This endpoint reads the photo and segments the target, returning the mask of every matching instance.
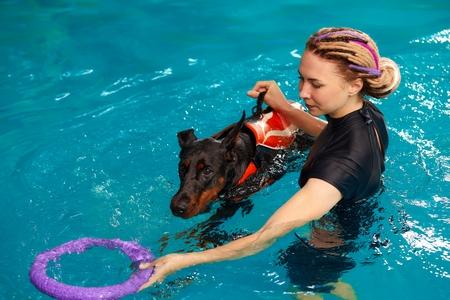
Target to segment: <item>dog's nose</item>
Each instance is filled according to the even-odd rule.
[[[187,210],[188,208],[189,198],[185,196],[182,196],[181,198],[176,201],[172,201],[170,208],[171,208],[173,214],[177,216],[183,216]]]
[[[176,206],[177,207],[172,207],[172,211],[174,215],[181,216],[185,213],[186,209],[186,207]]]

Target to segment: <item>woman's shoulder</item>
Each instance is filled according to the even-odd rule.
[[[363,107],[360,109],[351,113],[344,118],[346,119],[340,120],[340,126],[336,126],[336,133],[345,135],[348,139],[350,143],[364,143],[364,137],[368,137],[371,133],[370,128],[374,125],[381,136],[383,140],[387,139],[387,131],[383,113],[371,102],[368,100],[364,100]]]
[[[373,129],[374,125],[385,149],[387,146],[387,132],[382,113],[375,105],[366,100],[362,108],[351,113],[337,122],[331,121],[333,128],[330,128],[327,144],[320,158],[328,160],[336,160],[338,163],[343,161],[352,162],[358,166],[365,165],[365,162],[370,161],[373,155],[377,155],[376,142],[376,135]]]

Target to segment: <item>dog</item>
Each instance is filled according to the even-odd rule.
[[[247,119],[244,111],[240,120],[208,138],[200,139],[196,137],[193,129],[181,131],[177,135],[180,148],[178,170],[180,181],[180,188],[171,200],[170,209],[174,215],[183,218],[190,218],[209,210],[212,203],[220,198],[232,206],[283,176],[288,170],[287,164],[294,159],[288,154],[296,150],[296,154],[305,152],[312,144],[312,138],[296,128],[280,114],[274,111],[269,106],[265,111],[261,109],[263,93],[261,93],[252,117]],[[292,103],[299,110],[299,104]]]

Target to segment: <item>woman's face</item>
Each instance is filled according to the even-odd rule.
[[[299,67],[299,95],[304,101],[310,113],[315,116],[327,114],[336,118],[344,115],[345,107],[349,102],[350,97],[349,88],[349,84],[339,72],[336,64],[319,56],[314,54],[310,51],[305,51]]]

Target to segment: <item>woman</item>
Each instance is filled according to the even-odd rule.
[[[255,99],[262,92],[266,92],[264,100],[270,106],[284,115],[305,132],[317,138],[301,171],[299,183],[301,189],[279,208],[257,232],[212,249],[205,251],[181,254],[169,254],[149,264],[142,264],[141,268],[155,267],[155,273],[141,289],[145,288],[157,281],[161,281],[168,275],[183,268],[200,264],[235,259],[255,254],[270,246],[280,237],[299,227],[316,220],[323,224],[324,217],[331,209],[347,213],[342,207],[354,209],[365,199],[375,193],[381,187],[381,175],[384,170],[384,157],[388,142],[387,133],[382,113],[372,104],[364,99],[365,95],[380,98],[386,97],[398,87],[400,80],[400,74],[397,65],[391,60],[380,57],[375,43],[366,33],[349,28],[323,28],[309,38],[299,68],[299,95],[304,101],[310,113],[293,109],[278,86],[275,81],[259,81],[247,94]],[[334,229],[330,230],[315,227],[307,244],[320,250],[341,247],[345,242],[338,233],[346,229],[344,224],[335,224]],[[334,284],[327,292],[332,292],[338,295],[349,286]],[[337,271],[338,276],[332,276],[331,282],[337,282],[342,271],[352,267],[344,263],[344,268]],[[289,262],[289,255],[282,255],[282,263]],[[325,114],[328,123],[315,117]],[[304,255],[302,251],[295,253],[296,257]]]

